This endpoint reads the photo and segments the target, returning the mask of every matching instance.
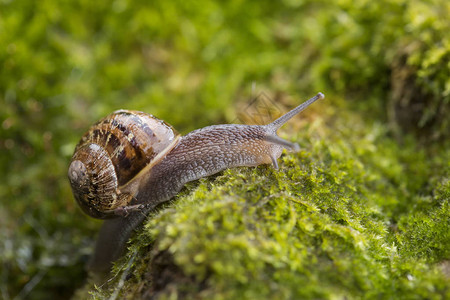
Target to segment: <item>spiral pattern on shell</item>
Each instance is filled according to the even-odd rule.
[[[159,155],[173,149],[174,141],[180,136],[170,125],[152,115],[137,111],[119,110],[95,123],[91,128],[81,139],[75,150],[68,173],[69,178],[75,198],[84,211],[91,216],[98,218],[107,218],[110,214],[104,213],[129,204],[133,198],[133,193],[122,192],[122,187],[137,177],[142,176],[141,171]]]

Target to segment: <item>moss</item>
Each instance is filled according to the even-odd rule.
[[[93,294],[100,299],[112,293],[131,298],[135,297],[156,296],[160,299],[173,298],[232,299],[286,298],[424,298],[440,299],[450,296],[449,278],[444,276],[437,263],[450,258],[448,252],[450,224],[448,168],[437,172],[421,168],[422,164],[431,162],[412,144],[401,147],[386,138],[380,125],[367,126],[363,121],[355,122],[351,130],[339,119],[321,129],[320,137],[315,131],[324,119],[317,119],[296,138],[304,147],[301,152],[283,155],[279,172],[270,167],[242,168],[226,171],[212,179],[203,179],[197,184],[191,184],[176,200],[150,217],[143,228],[131,243],[128,255],[116,267],[114,280]],[[416,169],[438,181],[416,183],[416,174],[405,170]],[[125,273],[127,279],[118,286],[118,278],[124,278]],[[438,159],[436,164],[443,167],[446,163]]]
[[[319,89],[331,88],[352,97],[356,94],[364,95],[365,100],[354,104],[372,114],[376,112],[382,117],[390,120],[392,127],[396,128],[399,139],[404,132],[416,133],[422,140],[431,141],[448,139],[449,127],[448,115],[450,107],[450,68],[448,64],[450,60],[450,23],[447,16],[450,12],[448,1],[442,0],[420,1],[373,1],[365,0],[356,2],[349,0],[340,1],[322,1],[314,3],[304,2],[302,6],[303,11],[308,11],[303,19],[294,21],[291,25],[310,29],[303,32],[301,42],[309,42],[309,47],[320,51],[311,51],[311,60],[298,60],[300,66]]]
[[[443,182],[438,182],[431,195],[420,196],[417,204],[415,205],[410,214],[404,216],[399,220],[398,229],[399,232],[396,238],[399,244],[399,251],[405,255],[420,259],[424,259],[432,263],[441,262],[443,258],[447,260],[450,256],[450,234],[449,230],[450,224],[450,209],[449,205],[450,193],[450,188],[449,177],[443,179]]]

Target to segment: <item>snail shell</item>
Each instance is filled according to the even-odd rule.
[[[85,213],[96,218],[107,218],[111,216],[110,212],[119,207],[132,204],[134,197],[138,194],[140,180],[150,171],[152,166],[165,156],[174,147],[178,144],[180,135],[174,128],[165,122],[149,114],[137,111],[119,110],[102,119],[91,127],[89,131],[85,133],[75,150],[68,172],[69,180],[76,200]]]

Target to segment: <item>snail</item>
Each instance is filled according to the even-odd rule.
[[[157,205],[174,197],[186,183],[214,174],[228,168],[243,166],[257,166],[263,164],[273,164],[274,169],[278,169],[277,160],[284,148],[298,151],[299,145],[277,137],[277,130],[290,119],[317,100],[325,97],[322,93],[318,94],[269,124],[265,125],[241,125],[237,124],[215,125],[195,130],[183,137],[167,123],[149,114],[137,111],[119,110],[100,120],[85,133],[76,147],[68,171],[68,176],[74,197],[84,212],[94,218],[106,219],[100,231],[94,254],[91,258],[88,268],[94,271],[103,271],[108,270],[112,262],[120,256],[132,232],[145,218],[147,213]]]

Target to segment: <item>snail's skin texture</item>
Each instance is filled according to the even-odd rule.
[[[157,155],[134,177],[128,182],[118,188],[119,195],[128,194],[128,205],[121,206],[117,209],[107,209],[100,213],[101,217],[110,216],[116,218],[105,221],[100,231],[95,250],[88,267],[91,271],[100,272],[109,271],[112,262],[120,256],[125,248],[126,242],[135,228],[144,220],[148,212],[157,205],[169,200],[179,192],[186,183],[221,171],[227,168],[242,166],[256,166],[262,164],[273,164],[274,168],[278,168],[277,161],[284,148],[298,151],[298,145],[282,139],[276,135],[278,129],[295,115],[317,100],[325,97],[320,93],[268,125],[215,125],[196,130],[180,138],[176,134],[168,145],[169,150],[163,150]],[[73,188],[73,177],[77,178],[76,185],[80,182],[79,178],[86,179],[79,174],[73,175],[73,168],[80,168],[79,163],[73,160],[69,172]],[[118,212],[126,212],[125,217],[117,217]],[[76,186],[74,193],[78,191]]]
[[[262,130],[263,126],[231,125],[217,125],[207,127],[194,131],[183,137],[180,143],[158,164],[153,167],[150,178],[145,184],[156,188],[142,189],[141,196],[147,199],[170,199],[179,192],[185,183],[214,174],[228,168],[243,166],[256,166],[262,164],[269,164],[276,160],[281,154],[283,147],[266,141],[266,132]],[[166,180],[165,174],[172,174],[171,180]],[[293,143],[292,148],[296,147]]]

